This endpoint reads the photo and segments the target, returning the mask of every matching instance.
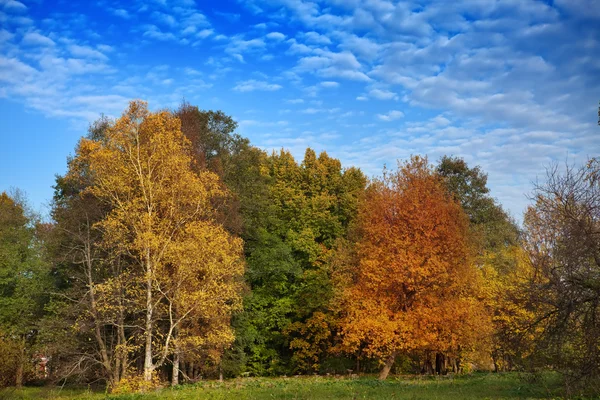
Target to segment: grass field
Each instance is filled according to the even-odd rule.
[[[223,382],[207,381],[191,385],[183,385],[174,389],[168,388],[152,393],[115,396],[83,389],[27,388],[21,390],[7,389],[0,392],[0,399],[136,399],[143,400],[166,399],[231,399],[235,400],[256,399],[408,399],[412,400],[423,399],[431,400],[438,399],[555,399],[561,398],[560,384],[558,375],[546,374],[533,382],[516,373],[496,374],[478,374],[450,377],[392,377],[382,383],[373,377],[349,378],[316,377],[278,378],[250,378],[234,379]]]

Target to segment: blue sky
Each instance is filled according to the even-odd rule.
[[[413,154],[427,154],[433,162],[444,154],[464,157],[472,165],[480,165],[488,173],[493,195],[519,220],[533,182],[552,161],[579,163],[599,154],[600,146],[597,109],[600,98],[600,0],[425,0],[421,1],[345,0],[196,1],[192,0],[89,1],[0,0],[0,191],[16,186],[26,191],[35,208],[47,212],[43,205],[51,199],[54,175],[65,171],[67,158],[89,123],[100,115],[118,116],[131,98],[147,99],[152,109],[177,106],[183,98],[204,109],[221,109],[239,122],[239,132],[263,149],[289,148],[299,158],[308,146],[340,158],[346,166],[358,166],[371,176],[379,174],[384,164],[390,165]]]

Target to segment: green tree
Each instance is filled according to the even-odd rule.
[[[43,261],[40,236],[36,234],[37,218],[29,211],[23,196],[17,191],[12,196],[3,191],[0,195],[0,339],[3,355],[0,365],[0,384],[7,385],[13,384],[19,387],[23,384],[26,373],[31,373],[34,366],[26,361],[33,358],[33,353],[39,327],[38,323],[43,311],[43,306],[46,296],[46,270]]]
[[[331,260],[337,246],[337,242],[345,236],[358,208],[358,200],[367,181],[360,171],[354,168],[343,170],[340,161],[330,157],[324,152],[317,157],[313,149],[307,149],[302,164],[298,165],[290,153],[283,151],[271,155],[269,162],[271,217],[264,226],[266,242],[258,244],[248,259],[249,274],[265,275],[264,267],[279,269],[278,284],[265,285],[258,281],[250,281],[255,303],[249,307],[257,312],[255,326],[267,337],[266,348],[277,349],[272,355],[277,357],[277,364],[285,372],[299,371],[303,372],[318,371],[324,358],[330,355],[328,351],[333,343],[336,325],[331,302],[334,295],[332,280]],[[263,252],[260,248],[272,247],[275,243],[279,253],[288,255],[283,263],[275,258],[269,260],[254,256]],[[270,310],[277,309],[276,327],[267,317]],[[277,254],[270,252],[271,258]]]

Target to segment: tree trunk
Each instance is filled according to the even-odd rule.
[[[379,375],[379,380],[385,380],[387,377],[395,361],[396,355],[397,357],[397,352],[393,352],[387,360],[386,360],[384,365]]]
[[[15,385],[17,388],[21,388],[23,384],[24,363],[25,361],[25,340],[23,337],[19,342],[19,348],[15,378]]]
[[[146,330],[145,335],[146,335],[144,367],[144,381],[152,381],[153,364],[152,359],[152,318],[153,316],[152,291],[151,265],[148,262],[146,274],[147,283],[146,322]]]
[[[93,279],[92,271],[94,267],[93,258],[91,251],[91,243],[89,238],[85,244],[86,263],[85,265],[87,277],[87,283],[89,290],[89,304],[94,326],[94,333],[98,346],[102,364],[106,371],[106,375],[109,380],[113,380],[114,375],[106,344],[103,338],[102,327],[102,323],[99,316],[95,294],[95,283]],[[89,234],[89,227],[87,233]]]
[[[444,373],[445,373],[444,364],[444,355],[440,353],[436,353],[435,368],[435,372],[436,374],[441,375]]]
[[[124,317],[121,315],[119,319],[118,336],[118,341],[119,345],[117,358],[118,364],[116,368],[117,380],[117,384],[125,376],[128,366],[128,351],[126,348],[127,340],[125,335],[124,324]]]
[[[453,373],[458,373],[456,361],[456,357],[451,357],[449,361],[450,362],[450,366],[452,370]]]
[[[177,386],[179,383],[179,365],[180,363],[179,352],[176,350],[173,357],[173,366],[171,384],[173,386]]]
[[[195,364],[192,360],[191,362],[187,363],[188,371],[187,369],[187,374],[190,380],[194,381],[192,382],[196,381],[195,370]]]
[[[117,379],[117,384],[125,375],[128,367],[129,359],[128,361],[127,338],[125,332],[125,323],[124,306],[123,301],[125,296],[123,287],[120,285],[119,294],[119,299],[118,325],[117,329],[118,333],[118,352],[117,356],[118,366],[116,369]]]
[[[428,375],[432,375],[434,374],[434,370],[433,365],[431,360],[431,356],[428,352],[425,357],[424,368],[424,373]]]

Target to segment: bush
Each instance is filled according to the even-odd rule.
[[[155,370],[153,372],[151,381],[144,380],[144,377],[135,370],[130,370],[111,391],[114,394],[146,393],[148,392],[155,391],[164,387],[164,386]]]

